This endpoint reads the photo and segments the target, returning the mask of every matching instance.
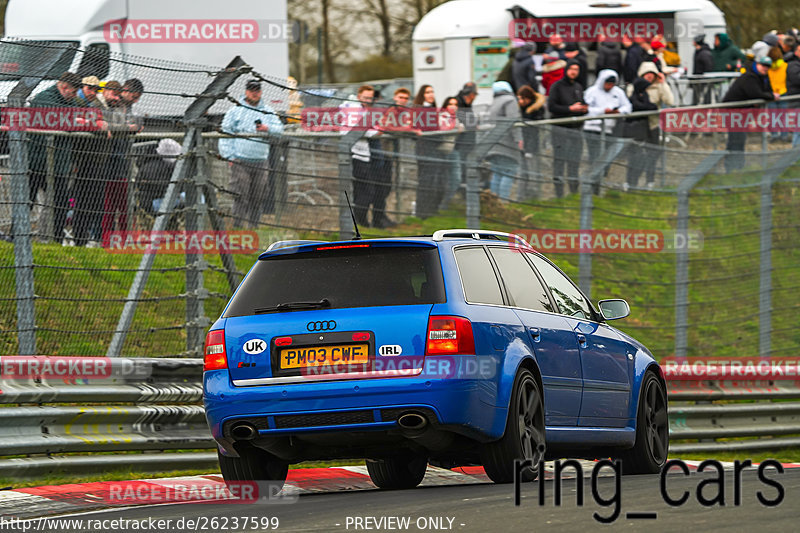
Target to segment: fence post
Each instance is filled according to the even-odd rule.
[[[350,130],[339,140],[338,147],[339,181],[341,185],[339,197],[339,236],[340,240],[348,240],[354,237],[353,215],[350,210],[350,206],[355,208],[353,196],[353,181],[352,160],[351,149],[356,142],[363,137],[365,132],[357,130]],[[345,193],[346,192],[349,197],[349,205]]]
[[[675,314],[675,356],[679,358],[685,358],[688,350],[688,288],[689,280],[688,247],[684,246],[676,249]],[[689,198],[691,190],[709,172],[714,168],[726,152],[715,151],[704,159],[687,177],[682,180],[677,189],[677,216],[676,229],[677,235],[688,237],[689,221]]]
[[[18,354],[23,355],[36,355],[33,257],[32,252],[32,231],[30,215],[28,168],[26,136],[25,132],[10,130],[8,136],[10,155],[10,169],[12,205],[12,230],[15,259],[15,278],[18,342]],[[13,98],[13,90],[9,100],[9,107],[23,107],[25,96]]]
[[[182,147],[182,153],[191,154],[200,142],[201,131],[204,125],[203,116],[245,70],[240,67],[247,65],[238,55],[226,68],[215,77],[200,96],[189,106],[184,116],[184,121],[188,126]],[[155,258],[155,251],[146,251],[141,260],[129,292],[121,315],[106,354],[109,358],[119,356],[131,325],[137,305],[145,286]],[[174,202],[178,197],[181,184],[186,183],[188,178],[191,164],[187,158],[181,158],[176,163],[168,186],[152,229],[153,233],[165,230]]]
[[[54,236],[56,244],[64,237],[61,235],[54,235],[55,198],[55,179],[54,175],[55,141],[54,135],[47,135],[46,140],[46,173],[45,178],[46,188],[44,191],[44,204],[40,211],[41,214],[39,228],[39,234],[44,240],[48,241]]]
[[[204,272],[207,268],[208,264],[202,254],[186,252],[185,257],[186,273],[186,347],[187,353],[198,354],[202,351],[203,340],[203,333],[209,322],[204,312],[204,302],[207,298],[208,292],[204,286]],[[194,152],[186,155],[194,161],[194,178],[193,183],[186,183],[185,190],[186,197],[185,218],[185,228],[187,233],[199,231],[205,214],[205,205],[200,200],[207,183],[206,150],[203,140],[199,139]]]
[[[773,199],[773,187],[779,176],[788,168],[800,159],[800,150],[792,150],[783,157],[763,175],[761,183],[760,240],[759,303],[759,353],[761,358],[768,358],[771,353],[771,298],[772,264],[771,260],[773,219],[772,215]]]
[[[602,182],[606,170],[610,165],[625,149],[629,140],[616,138],[607,139],[603,133],[601,137],[602,152],[599,159],[589,172],[580,175],[580,204],[579,227],[581,233],[592,230],[593,225],[593,196],[595,187]],[[592,271],[592,251],[579,252],[579,287],[587,297],[591,299]],[[603,126],[601,131],[605,131]]]

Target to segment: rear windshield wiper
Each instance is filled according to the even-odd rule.
[[[287,302],[268,307],[256,308],[253,312],[257,314],[288,310],[312,309],[330,307],[331,303],[326,297],[318,301],[306,302]]]

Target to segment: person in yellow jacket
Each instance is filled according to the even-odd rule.
[[[782,96],[787,92],[786,77],[788,64],[784,61],[781,47],[777,46],[771,48],[768,54],[773,63],[768,72],[768,76],[774,92]],[[769,142],[790,142],[790,132],[770,132]],[[766,106],[771,110],[777,110],[786,109],[788,102],[774,101],[776,102],[771,102]]]

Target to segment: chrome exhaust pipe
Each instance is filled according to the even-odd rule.
[[[258,434],[258,430],[251,424],[247,422],[235,424],[231,429],[231,435],[234,439],[238,441],[245,440],[251,440],[255,438]]]
[[[423,429],[428,423],[427,417],[415,412],[409,412],[401,415],[398,419],[398,423],[403,430],[417,431]]]

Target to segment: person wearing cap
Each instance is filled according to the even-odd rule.
[[[104,173],[106,180],[104,186],[103,216],[101,222],[101,234],[104,241],[107,234],[116,228],[120,231],[128,231],[128,189],[131,172],[129,155],[133,142],[131,136],[143,130],[140,118],[134,115],[132,108],[139,100],[144,92],[143,82],[136,78],[125,80],[121,87],[118,100],[113,103],[109,102],[109,107],[104,113],[108,127],[110,149],[106,162]]]
[[[276,183],[270,181],[269,163],[270,143],[263,135],[277,136],[283,132],[283,123],[273,109],[262,96],[261,82],[255,78],[246,82],[245,94],[239,101],[239,105],[230,108],[225,114],[221,126],[224,133],[239,135],[261,134],[261,137],[227,137],[219,140],[219,154],[229,162],[232,170],[230,181],[230,189],[236,194],[233,205],[234,225],[240,227],[245,224],[252,228],[257,227],[268,203],[276,202]]]
[[[110,150],[108,139],[107,126],[101,115],[98,124],[102,131],[90,136],[80,136],[73,140],[76,173],[72,193],[75,203],[72,226],[75,242],[78,246],[99,247],[99,235],[94,234],[95,229],[99,231],[98,216],[103,206],[103,176],[105,164]],[[86,76],[81,80],[82,86],[76,93],[75,102],[78,107],[101,109],[108,108],[98,97],[101,80],[95,76]]]
[[[580,131],[582,123],[574,122],[551,126],[551,140],[554,154],[553,171],[553,178],[557,197],[563,196],[564,187],[565,169],[570,192],[578,192],[578,176],[583,148],[583,137]],[[584,101],[583,87],[577,80],[580,73],[580,64],[574,59],[569,59],[564,77],[552,86],[546,103],[553,119],[583,116],[588,112],[588,107]]]
[[[66,219],[69,208],[68,181],[71,177],[73,166],[73,144],[71,136],[55,136],[53,140],[52,152],[53,156],[54,209],[53,216],[53,236],[48,236],[58,241],[63,239],[62,244],[66,245],[72,242],[72,234],[66,228]],[[76,108],[75,97],[81,85],[81,79],[76,73],[64,72],[55,84],[41,92],[32,98],[30,104],[32,108]],[[28,153],[30,173],[30,200],[31,206],[35,205],[38,189],[47,189],[47,160],[48,144],[46,135],[30,134],[28,145]]]
[[[772,60],[767,56],[759,59],[752,64],[750,68],[733,82],[723,98],[722,103],[762,99],[769,101],[778,100],[780,95],[773,91],[768,74],[769,69],[772,65]],[[744,168],[745,160],[744,156],[747,134],[742,132],[729,131],[726,148],[725,167],[727,174]],[[738,109],[748,109],[740,107]]]
[[[466,162],[469,154],[475,147],[477,135],[477,117],[472,109],[472,105],[478,94],[476,83],[471,81],[464,84],[462,88],[456,96],[458,103],[458,107],[456,117],[459,122],[464,125],[464,131],[457,136],[454,150],[458,152],[461,161]],[[466,178],[468,169],[466,164],[461,164],[461,182],[466,184]]]
[[[617,115],[625,115],[631,112],[631,104],[624,91],[616,85],[618,80],[616,71],[607,69],[600,72],[594,84],[584,93],[584,100],[588,107],[587,116],[595,116],[612,114]],[[600,134],[604,130],[607,136],[613,135],[617,123],[616,119],[597,119],[585,121],[583,128],[590,162],[598,162],[602,148],[602,139]],[[599,182],[595,187],[595,194],[599,193]],[[607,166],[603,169],[607,172],[609,167]]]
[[[779,41],[777,32],[768,32],[762,36],[761,40],[755,42],[751,47],[752,52],[754,57],[754,61],[758,61],[761,57],[767,57],[771,48],[779,46]]]

